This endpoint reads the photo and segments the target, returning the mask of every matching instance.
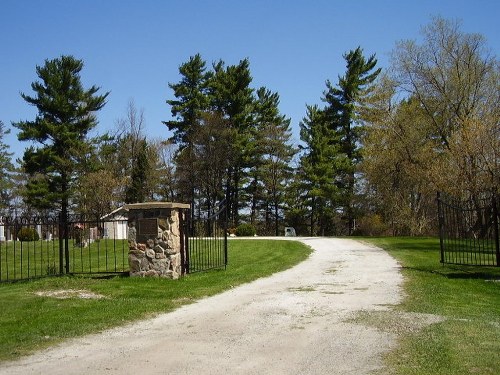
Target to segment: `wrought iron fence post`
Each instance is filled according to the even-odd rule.
[[[60,250],[59,248],[60,254],[60,274],[66,273],[67,275],[70,271],[70,265],[69,242],[69,232],[68,215],[67,210],[63,208],[60,215],[60,223],[59,244]]]
[[[67,274],[70,273],[70,263],[69,244],[69,234],[68,221],[66,217],[64,224],[64,232],[65,236],[64,240],[65,248],[65,271]]]
[[[227,209],[227,205],[225,202],[224,205],[223,219],[224,243],[224,265],[225,269],[227,268],[228,260],[228,252],[227,233],[227,226],[228,216]]]
[[[64,272],[64,222],[63,215],[62,211],[59,215],[59,223],[58,227],[59,227],[58,231],[59,231],[58,235],[59,239],[58,238],[59,244],[59,273],[61,276]]]
[[[499,222],[498,201],[498,197],[495,193],[492,198],[493,200],[493,216],[494,230],[496,257],[496,262],[497,266],[500,266],[500,253]]]
[[[440,262],[444,264],[444,217],[441,199],[441,195],[440,192],[437,192],[438,215],[439,230],[440,244]]]
[[[180,209],[179,212],[180,217],[181,255],[181,265],[182,269],[181,273],[184,275],[189,273],[189,237],[191,234],[192,216],[192,209]]]

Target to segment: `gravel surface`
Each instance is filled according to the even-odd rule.
[[[306,261],[291,269],[230,290],[149,320],[68,341],[59,346],[16,361],[0,365],[0,374],[260,374],[367,374],[382,367],[382,355],[395,344],[396,334],[356,323],[354,317],[361,312],[387,311],[400,302],[402,280],[397,262],[381,249],[349,239],[299,238],[315,250]]]

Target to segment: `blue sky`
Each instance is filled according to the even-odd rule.
[[[428,24],[433,16],[462,20],[462,31],[482,33],[495,56],[500,49],[500,1],[494,0],[393,0],[368,1],[284,0],[205,0],[164,1],[156,0],[0,0],[0,120],[9,127],[12,121],[33,120],[37,111],[21,99],[20,92],[32,94],[30,84],[37,79],[35,68],[45,61],[68,53],[85,62],[81,75],[85,86],[98,85],[103,92],[110,91],[107,104],[99,113],[98,133],[113,129],[117,119],[124,117],[128,100],[133,99],[137,107],[144,109],[147,135],[151,138],[168,138],[169,134],[162,121],[170,119],[170,109],[164,101],[173,97],[168,85],[179,81],[178,66],[198,52],[209,63],[221,59],[228,64],[237,64],[242,58],[249,58],[254,88],[264,86],[279,93],[281,100],[280,111],[291,118],[295,141],[298,142],[298,125],[305,113],[305,105],[319,103],[327,78],[334,82],[345,70],[344,53],[361,45],[366,55],[376,54],[381,68],[389,67],[389,54],[399,39],[418,39],[421,26]],[[5,141],[18,158],[29,144],[17,142],[17,129],[13,129]]]

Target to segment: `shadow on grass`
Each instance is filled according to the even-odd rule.
[[[407,270],[439,275],[446,278],[451,279],[469,279],[492,280],[496,280],[500,281],[500,268],[476,269],[478,267],[468,268],[468,266],[459,267],[455,267],[443,266],[442,270],[429,268],[419,267],[413,267],[403,266],[402,269]]]

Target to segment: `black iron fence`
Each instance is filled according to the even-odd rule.
[[[126,215],[119,217],[91,218],[79,215],[71,215],[65,220],[57,216],[37,217],[0,217],[0,282],[28,279],[67,274],[106,274],[125,273],[129,271],[128,256],[128,225]],[[193,273],[218,268],[226,268],[228,259],[227,242],[226,207],[223,202],[208,213],[197,209],[197,215],[190,215],[189,209],[182,215],[181,228],[182,245],[187,251],[182,250],[183,257],[182,261],[184,273]]]
[[[127,220],[91,218],[81,216],[72,215],[65,220],[58,217],[0,217],[0,282],[35,278],[62,274],[97,273],[120,273],[128,271],[128,261]]]
[[[128,261],[128,224],[126,218],[116,219],[110,219],[92,218],[76,215],[70,215],[68,219],[67,226],[68,235],[65,238],[65,245],[66,273],[75,274],[121,273],[128,272],[129,268]]]
[[[440,234],[441,262],[451,264],[489,266],[500,266],[499,213],[499,197],[495,195],[489,195],[482,197],[474,197],[467,200],[456,199],[442,194],[438,194],[438,205]]]
[[[17,218],[9,217],[2,217],[0,220],[0,281],[7,281],[39,277],[51,275],[59,274],[61,261],[59,254],[59,244],[54,240],[58,237],[59,229],[59,222],[58,218],[50,217],[32,217],[28,218],[24,217]]]
[[[223,200],[214,209],[206,211],[198,210],[195,211],[196,215],[193,215],[187,224],[186,232],[188,237],[188,243],[186,255],[185,269],[186,273],[193,273],[218,268],[226,268],[228,260],[227,235],[227,225],[226,204]]]

